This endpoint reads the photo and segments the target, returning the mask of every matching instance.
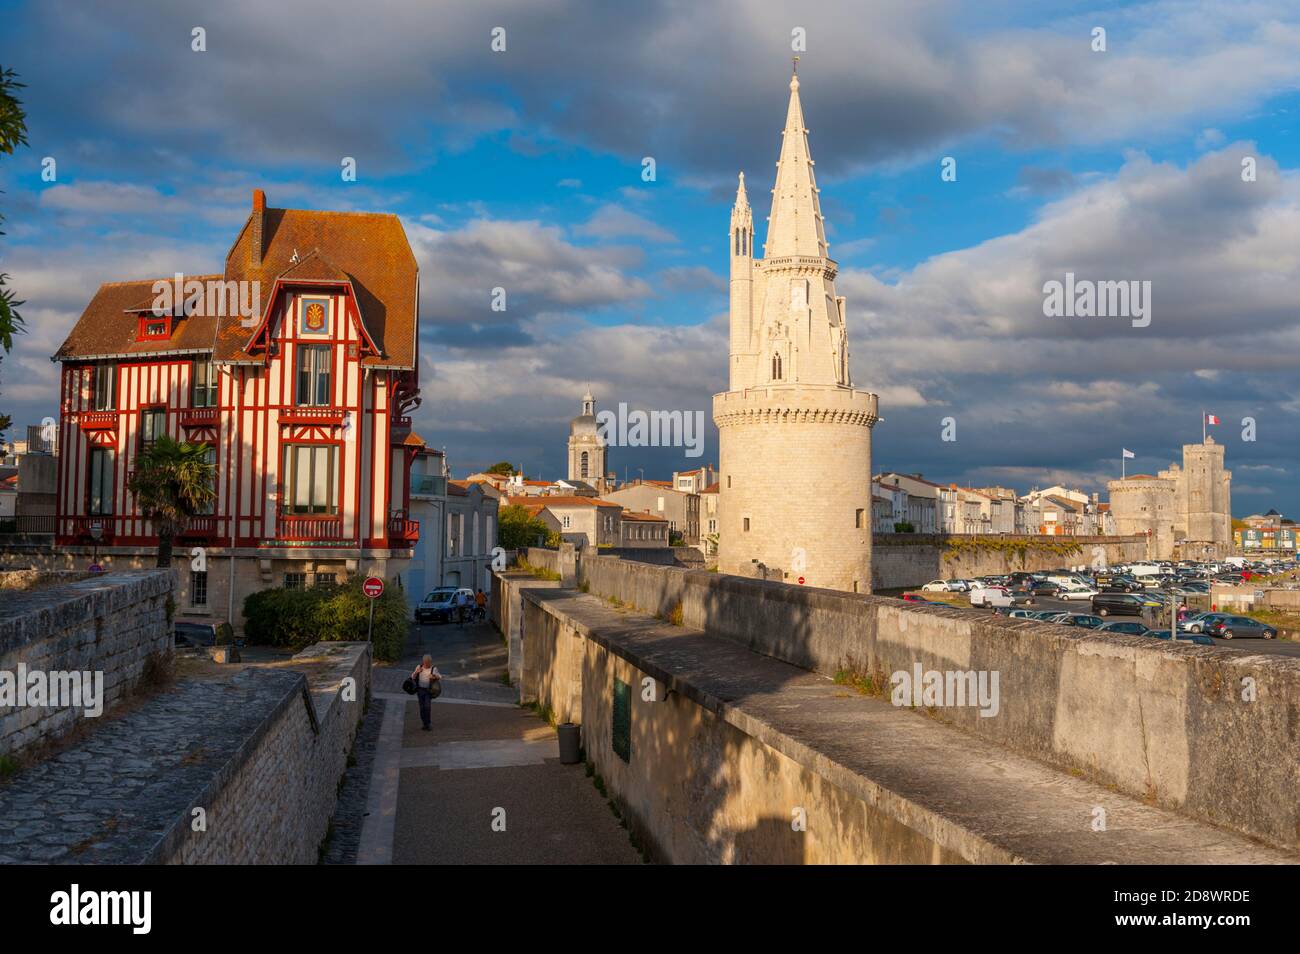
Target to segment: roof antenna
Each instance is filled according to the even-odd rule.
[[[290,262],[291,264],[295,264],[299,263],[299,255],[298,251],[295,246]]]

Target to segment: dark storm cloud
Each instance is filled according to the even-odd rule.
[[[31,82],[32,127],[38,141],[93,153],[100,168],[123,162],[173,164],[195,148],[261,163],[329,163],[354,155],[363,169],[382,170],[426,160],[431,149],[463,147],[482,131],[528,127],[525,148],[535,149],[546,133],[634,158],[654,155],[664,176],[697,177],[748,168],[757,173],[775,157],[774,135],[781,123],[771,104],[784,98],[793,27],[807,31],[804,96],[822,170],[831,175],[872,163],[909,160],[975,133],[991,133],[1017,146],[1122,137],[1174,123],[1192,111],[1219,113],[1296,82],[1300,68],[1292,54],[1300,33],[1285,6],[1259,5],[1247,22],[1221,4],[1150,4],[1141,23],[1114,12],[1107,20],[1124,31],[1124,43],[1101,57],[1088,49],[1088,24],[1066,18],[1039,30],[1007,29],[990,13],[953,2],[801,3],[566,2],[418,3],[290,2],[87,4],[54,0],[13,15],[16,29],[41,41],[15,51],[12,62]],[[111,148],[103,140],[121,128],[135,133],[130,149]],[[491,30],[506,28],[506,52],[490,50]],[[205,28],[207,52],[191,51],[191,30]],[[1216,46],[1200,42],[1218,29]]]

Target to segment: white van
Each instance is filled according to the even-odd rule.
[[[978,585],[970,590],[969,595],[970,602],[973,607],[1011,607],[1015,605],[1015,601],[1007,587],[997,586],[982,586]]]
[[[1144,577],[1161,575],[1164,571],[1161,567],[1155,564],[1143,563],[1145,564],[1131,564],[1128,568],[1127,573],[1136,578],[1140,579]]]

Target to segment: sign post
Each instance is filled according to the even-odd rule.
[[[382,594],[384,590],[384,583],[382,579],[370,576],[363,581],[362,588],[363,594],[370,600],[367,639],[368,643],[372,641],[374,608],[375,602]]]

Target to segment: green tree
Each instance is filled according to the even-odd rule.
[[[514,475],[517,471],[508,461],[503,461],[495,464],[488,468],[484,473],[501,475],[509,477]]]
[[[136,471],[127,480],[127,488],[134,496],[141,513],[154,524],[159,536],[158,568],[170,567],[175,538],[188,527],[190,519],[201,512],[214,497],[215,467],[207,459],[207,448],[203,445],[180,442],[162,435],[137,457]]]
[[[545,538],[548,534],[547,525],[538,517],[534,516],[523,506],[516,504],[501,508],[498,514],[498,544],[506,550],[519,550],[535,545],[540,538]]]
[[[18,145],[27,145],[26,115],[21,102],[15,95],[15,91],[25,86],[16,80],[16,74],[11,70],[0,67],[0,152],[11,156]],[[17,309],[24,302],[16,298],[12,290],[5,287],[9,276],[0,272],[0,346],[6,354],[11,350],[13,335],[22,330],[23,321]],[[0,415],[0,434],[12,423],[7,415]],[[4,216],[0,213],[0,225]]]

